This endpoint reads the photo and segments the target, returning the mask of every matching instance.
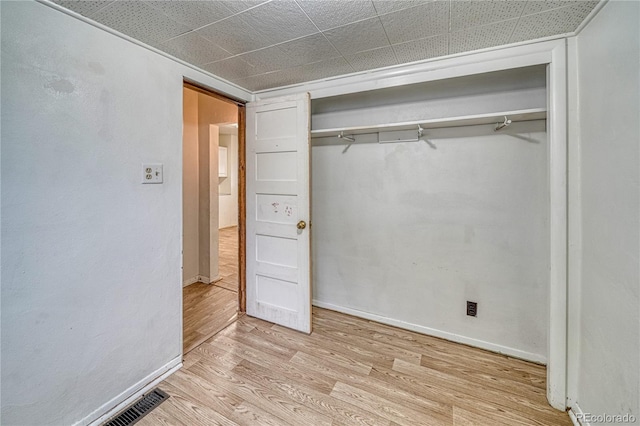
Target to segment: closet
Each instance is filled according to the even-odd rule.
[[[311,102],[313,304],[546,364],[548,351],[550,259],[549,150],[547,130],[547,65],[532,66],[315,99]],[[467,316],[467,301],[477,302],[477,316]]]

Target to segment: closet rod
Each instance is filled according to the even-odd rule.
[[[494,124],[494,129],[504,123],[504,117],[507,117],[507,125],[514,122],[523,121],[542,120],[546,119],[546,108],[530,108],[532,109],[507,111],[492,113],[430,119],[396,123],[388,123],[376,125],[359,126],[336,128],[331,128],[311,129],[311,137],[337,137],[353,142],[354,135],[406,130],[414,130],[419,125],[418,133],[422,129],[433,129],[438,128]],[[345,132],[349,135],[345,137]]]

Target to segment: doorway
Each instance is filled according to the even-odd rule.
[[[243,304],[244,286],[241,262],[244,257],[244,239],[240,237],[244,232],[244,176],[243,172],[244,132],[238,130],[242,122],[244,106],[232,100],[185,82],[183,91],[183,353],[187,353],[213,336],[235,320]]]

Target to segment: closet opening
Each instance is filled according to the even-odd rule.
[[[238,313],[244,309],[244,218],[244,105],[223,96],[185,82],[183,88],[183,296],[183,355],[195,348],[236,320]]]
[[[458,342],[541,364],[549,361],[549,310],[551,248],[550,161],[551,146],[547,128],[547,65],[532,66],[314,99],[311,106],[313,254],[313,305]],[[466,314],[467,301],[477,302],[477,316]]]

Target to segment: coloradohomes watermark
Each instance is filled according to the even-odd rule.
[[[630,424],[635,423],[637,419],[635,415],[629,414],[601,414],[583,413],[579,413],[575,415],[577,419],[582,424],[590,424],[609,423]]]

